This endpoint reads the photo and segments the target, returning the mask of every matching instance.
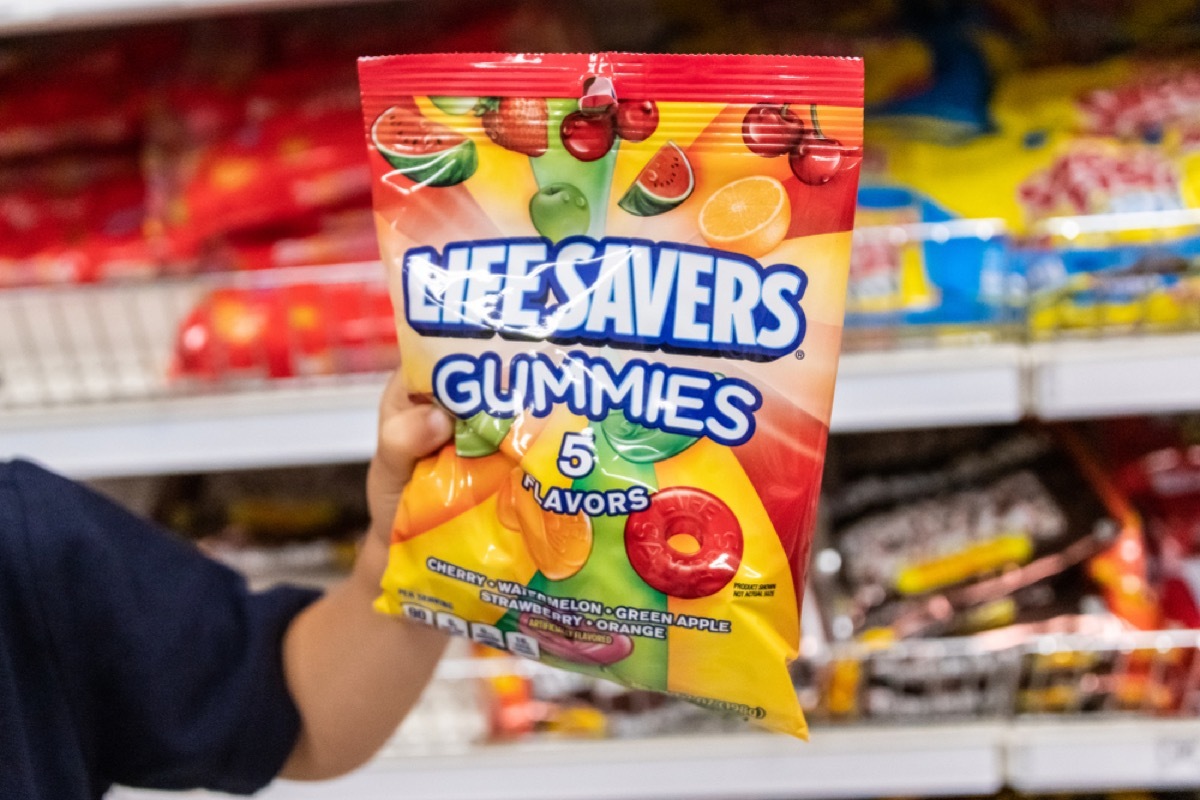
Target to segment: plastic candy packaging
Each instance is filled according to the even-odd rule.
[[[970,635],[1090,612],[1098,606],[1132,626],[1152,629],[1155,615],[1146,598],[1146,567],[1142,528],[1124,496],[1098,471],[1096,457],[1069,429],[1031,426],[1021,431],[923,431],[885,443],[879,435],[863,434],[838,444],[836,473],[828,475],[823,510],[830,536],[816,562],[825,565],[814,584],[831,637],[876,643],[897,638]]]
[[[176,88],[162,112],[168,119],[157,121],[159,143],[153,148],[154,215],[159,221],[168,246],[179,260],[199,256],[223,243],[237,251],[237,238],[291,238],[287,229],[314,223],[318,216],[351,208],[366,208],[370,177],[362,162],[358,110],[352,72],[328,68],[326,64],[305,64],[265,73],[237,92],[198,90],[186,83]]]
[[[374,283],[291,283],[219,288],[204,296],[180,323],[171,370],[173,377],[209,380],[270,377],[275,378],[376,371],[395,366],[395,334],[386,290]]]
[[[786,665],[798,655],[800,603],[824,455],[841,331],[862,135],[862,64],[853,58],[667,56],[609,53],[564,55],[454,54],[363,59],[360,69],[377,226],[395,308],[406,387],[415,398],[437,402],[458,418],[454,441],[419,465],[400,503],[379,607],[510,652],[641,689],[666,692],[803,737],[807,730]]]
[[[141,234],[145,213],[145,186],[135,158],[124,156],[66,156],[0,165],[0,287],[56,283],[79,283],[144,276],[158,271],[158,259]]]

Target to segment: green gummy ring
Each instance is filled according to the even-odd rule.
[[[634,463],[655,463],[677,455],[685,450],[697,441],[695,437],[648,428],[630,421],[619,412],[613,412],[602,421],[600,427],[605,437],[614,450],[623,458]]]
[[[459,456],[471,458],[487,456],[497,452],[500,444],[507,434],[513,423],[513,419],[494,417],[483,411],[468,419],[457,419],[455,426],[455,437],[456,451]]]

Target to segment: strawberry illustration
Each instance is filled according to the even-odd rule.
[[[547,121],[549,117],[545,98],[520,97],[486,98],[480,103],[483,110],[481,121],[484,131],[493,142],[507,149],[537,158],[546,152],[548,144]]]

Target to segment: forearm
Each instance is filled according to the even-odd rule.
[[[432,628],[380,615],[372,607],[387,558],[386,536],[369,535],[351,576],[297,617],[284,639],[284,659],[288,684],[302,717],[302,727],[297,744],[282,773],[282,777],[305,780],[326,779],[346,772],[364,763],[382,746],[417,699],[436,666],[445,645],[445,636]]]

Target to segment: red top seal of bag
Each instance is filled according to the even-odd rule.
[[[386,86],[399,79],[412,93],[436,95],[545,96],[571,96],[580,94],[583,82],[592,77],[608,77],[618,98],[654,98],[661,101],[783,102],[861,107],[863,100],[863,65],[860,58],[785,56],[709,55],[684,58],[670,55],[605,52],[570,54],[455,53],[403,55],[360,59],[359,65],[365,96],[371,94],[370,86]]]

